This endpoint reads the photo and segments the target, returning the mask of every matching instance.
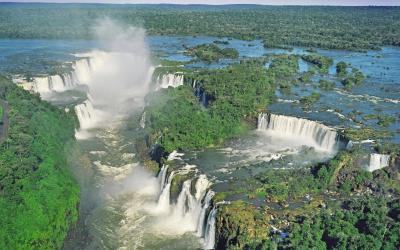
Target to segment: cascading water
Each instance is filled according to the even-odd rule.
[[[284,137],[297,138],[302,141],[305,145],[312,146],[318,150],[330,152],[336,152],[339,146],[338,141],[338,136],[336,132],[332,129],[324,125],[317,122],[304,119],[300,118],[292,117],[282,115],[268,114],[260,114],[258,118],[258,130],[273,134],[276,136]]]
[[[211,211],[208,216],[205,230],[204,243],[204,249],[214,249],[215,243],[215,226],[217,210],[217,209],[216,205]]]
[[[74,56],[81,57],[82,57],[82,59],[75,61],[72,66],[73,69],[72,74],[73,78],[76,82],[80,84],[84,84],[86,83],[90,80],[90,76],[92,71],[91,62],[91,57],[84,57],[88,55],[84,54],[77,54]],[[90,56],[94,56],[92,53]]]
[[[161,75],[157,77],[157,89],[164,88],[172,87],[175,88],[180,86],[183,85],[184,81],[184,76],[181,74],[176,73],[174,74],[167,74]]]
[[[26,81],[20,78],[20,79],[17,78],[13,81],[18,84],[28,91],[32,91],[38,93],[45,98],[49,94],[53,92],[63,92],[74,88],[81,84],[86,84],[91,71],[89,58],[85,58],[83,59],[79,59],[73,62],[72,63],[72,71],[70,72],[57,75],[41,76],[33,77],[32,81]]]
[[[173,170],[169,176],[168,175],[168,180],[165,185],[164,184],[158,200],[157,205],[157,211],[159,211],[168,212],[170,208],[170,190],[172,181],[174,177],[175,173]]]
[[[160,190],[162,191],[165,185],[166,177],[168,169],[168,165],[163,165],[158,175],[158,180],[160,184]]]
[[[391,155],[389,155],[373,153],[370,155],[369,165],[367,167],[367,171],[373,172],[373,171],[389,166],[390,156]]]
[[[181,227],[182,232],[194,232],[199,237],[207,236],[209,242],[211,238],[212,224],[210,221],[206,221],[206,217],[210,218],[207,214],[208,210],[212,203],[212,199],[215,194],[212,190],[208,190],[210,183],[205,175],[202,174],[186,180],[182,183],[182,187],[177,198],[176,203],[171,202],[170,198],[171,184],[174,177],[183,173],[187,174],[187,169],[183,168],[177,172],[173,171],[170,174],[167,181],[164,181],[168,166],[163,166],[158,176],[158,179],[162,188],[162,190],[157,203],[157,207],[156,211],[164,215],[163,225],[170,223],[177,227]],[[210,241],[208,247],[212,244]]]
[[[211,190],[209,190],[206,195],[204,200],[203,204],[199,217],[197,231],[196,229],[197,236],[202,237],[204,236],[205,230],[205,223],[206,214],[207,210],[211,204],[212,199],[216,193]]]

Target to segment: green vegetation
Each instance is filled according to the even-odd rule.
[[[331,81],[322,79],[319,82],[319,83],[318,87],[323,90],[330,91],[328,90],[333,90],[335,86],[335,83]]]
[[[345,62],[341,61],[342,62],[338,62],[336,66],[336,72],[339,77],[343,77],[347,75],[347,64]]]
[[[349,74],[347,74],[346,78],[343,79],[342,82],[343,85],[346,90],[351,90],[354,86],[358,86],[362,84],[365,79],[365,77],[362,72],[355,68],[352,68],[352,72]]]
[[[309,96],[303,97],[300,99],[300,103],[301,103],[306,106],[310,106],[315,103],[320,99],[320,94],[316,92],[312,92]]]
[[[396,122],[396,118],[392,116],[383,115],[373,114],[368,114],[370,115],[365,115],[363,118],[363,120],[378,120],[377,123],[379,125],[383,127],[388,127],[392,124]]]
[[[331,58],[317,54],[310,54],[306,55],[302,55],[301,59],[302,58],[305,61],[310,63],[316,66],[319,71],[320,72],[326,74],[329,72],[329,67],[333,64],[333,60]]]
[[[228,58],[235,59],[239,57],[239,54],[237,50],[233,48],[225,48],[221,49],[220,47],[215,44],[202,44],[189,49],[185,52],[189,55],[195,56],[196,57],[201,60],[211,63],[212,62],[216,62],[223,58]]]
[[[307,169],[293,170],[281,170],[277,171],[273,169],[270,169],[258,175],[256,178],[261,184],[255,191],[265,193],[265,197],[272,202],[285,202],[303,197],[307,194],[311,194],[320,192],[327,188],[336,177],[338,169],[339,170],[344,166],[349,165],[351,161],[349,154],[343,153],[337,156],[327,164],[321,164]]]
[[[293,77],[297,75],[299,69],[298,62],[298,57],[293,55],[278,55],[273,57],[268,70],[268,75],[271,79],[275,79],[276,85],[284,89],[290,89],[295,83],[297,79]]]
[[[358,141],[372,139],[372,140],[390,138],[392,135],[392,133],[388,131],[380,131],[365,127],[361,127],[363,128],[350,128],[345,130],[344,132],[345,136],[351,140],[356,141]]]
[[[384,127],[388,127],[392,124],[396,122],[396,118],[392,116],[386,116],[382,115],[378,117],[378,122],[377,124]]]
[[[399,21],[400,7],[337,7],[263,6],[250,5],[240,6],[185,6],[163,5],[97,5],[70,4],[66,5],[44,4],[5,4],[0,7],[0,38],[91,38],[92,24],[100,18],[107,16],[127,24],[142,26],[152,35],[207,35],[221,37],[233,37],[247,40],[258,39],[263,39],[267,47],[275,47],[284,45],[295,46],[356,50],[377,49],[382,46],[399,45],[400,37]]]
[[[268,74],[263,61],[252,60],[239,63],[223,69],[187,73],[185,77],[189,79],[196,79],[203,94],[201,99],[207,99],[207,108],[203,107],[199,102],[190,86],[184,86],[174,89],[166,89],[151,94],[148,98],[150,105],[146,108],[149,122],[147,127],[153,142],[161,144],[169,153],[176,149],[189,149],[215,145],[220,143],[224,140],[245,131],[249,125],[245,121],[252,122],[258,110],[262,110],[274,99],[274,89],[273,78],[267,78]]]
[[[398,233],[400,228],[400,209],[399,169],[393,165],[385,169],[371,173],[363,170],[358,163],[361,158],[365,156],[361,148],[356,148],[352,151],[341,153],[327,163],[322,163],[307,169],[289,169],[277,170],[269,169],[257,175],[254,192],[265,197],[267,206],[261,207],[256,207],[242,201],[234,202],[220,207],[217,219],[217,231],[218,247],[232,249],[396,249],[400,247],[400,238]],[[388,154],[395,155],[400,152],[392,150]]]
[[[312,79],[312,77],[315,73],[315,71],[311,70],[308,71],[303,73],[302,74],[299,79],[301,81],[299,82],[306,83],[311,83],[312,81],[311,77]]]
[[[318,245],[323,249],[398,249],[400,245],[399,231],[400,227],[399,190],[398,186],[399,182],[398,178],[399,170],[394,167],[379,171],[373,174],[360,169],[353,159],[352,163],[339,171],[335,183],[335,187],[330,187],[336,190],[340,198],[332,204],[326,206],[310,216],[297,216],[297,218],[290,228],[290,237],[282,246],[292,248],[307,248],[313,246]],[[376,187],[373,191],[369,191],[369,187]]]
[[[73,115],[65,112],[45,102],[41,101],[39,97],[21,89],[2,76],[0,80],[0,99],[7,100],[10,108],[9,115],[10,127],[8,137],[0,146],[0,211],[2,215],[0,219],[0,249],[57,249],[61,247],[71,225],[77,221],[78,213],[77,209],[79,198],[79,190],[68,169],[66,161],[66,146],[74,137],[75,120]]]
[[[258,249],[257,246],[268,238],[270,227],[263,218],[263,214],[259,211],[255,210],[247,204],[241,201],[237,201],[227,206],[220,206],[216,220],[216,238],[221,240],[217,241],[216,249]]]
[[[398,231],[400,228],[398,221],[399,210],[398,206],[388,203],[384,198],[368,196],[359,200],[348,200],[340,211],[335,211],[333,214],[329,211],[325,211],[312,218],[303,219],[300,224],[294,224],[290,238],[289,238],[287,247],[302,248],[308,248],[317,247],[320,249],[397,249],[399,246],[399,236]],[[395,218],[391,217],[389,211],[394,213]],[[392,219],[397,219],[397,222]]]

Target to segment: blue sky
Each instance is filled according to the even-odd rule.
[[[334,0],[284,0],[286,1],[278,0],[216,0],[205,0],[201,1],[191,0],[0,0],[0,2],[62,2],[77,3],[81,2],[100,3],[166,3],[189,4],[226,4],[249,3],[259,4],[282,5],[395,5],[400,6],[400,0]]]

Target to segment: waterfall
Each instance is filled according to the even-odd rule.
[[[157,211],[165,211],[165,212],[169,211],[170,207],[170,190],[171,184],[175,173],[176,172],[172,171],[168,178],[168,180],[166,184],[163,188],[158,200],[157,207]]]
[[[201,84],[197,84],[199,83],[195,80],[193,80],[193,82],[192,86],[194,94],[198,99],[201,104],[205,107],[207,107],[209,102],[209,99],[206,93],[201,86]]]
[[[33,77],[32,81],[27,81],[20,79],[14,79],[14,82],[21,85],[24,89],[38,93],[41,95],[44,95],[53,92],[61,92],[72,89],[79,84],[86,84],[90,76],[91,70],[90,61],[89,57],[72,62],[72,71],[67,73],[45,76],[41,76]]]
[[[92,70],[91,61],[92,60],[94,60],[88,57],[87,58],[83,58],[74,62],[73,61],[72,69],[73,67],[72,75],[74,80],[80,84],[86,84],[90,79]],[[83,56],[87,56],[89,55],[76,55],[79,57]],[[89,56],[92,56],[95,58],[95,55],[90,54]]]
[[[204,249],[214,249],[215,243],[215,226],[217,210],[217,209],[216,205],[211,211],[208,216],[205,230],[204,243]]]
[[[299,118],[281,115],[269,114],[260,114],[258,118],[258,130],[267,132],[278,136],[297,139],[306,145],[312,146],[317,149],[323,151],[331,152],[335,152],[339,146],[337,133],[332,129],[324,125],[317,122]]]
[[[144,130],[146,123],[146,112],[145,110],[142,114],[142,116],[139,124],[141,128],[143,128]]]
[[[183,183],[181,191],[178,197],[177,202],[175,205],[175,212],[174,216],[177,216],[183,218],[189,219],[193,225],[193,232],[198,228],[199,217],[201,213],[203,205],[202,201],[210,184],[206,176],[201,174],[197,179],[195,186],[195,195],[192,194],[191,189],[192,179],[188,179]]]
[[[183,228],[185,232],[192,232],[201,237],[206,234],[206,221],[207,213],[212,202],[212,199],[215,194],[212,190],[209,190],[210,183],[206,175],[202,174],[194,176],[193,178],[189,178],[183,182],[179,194],[175,203],[170,201],[171,184],[174,177],[178,175],[186,175],[188,171],[186,166],[176,171],[171,172],[166,182],[165,178],[168,168],[167,166],[163,166],[158,175],[158,179],[162,190],[157,202],[157,205],[155,210],[157,215],[161,213],[166,221],[165,224],[171,224],[178,227]]]
[[[195,204],[194,197],[192,196],[190,191],[191,187],[191,179],[184,181],[183,186],[182,184],[182,189],[178,197],[176,205],[175,204],[174,216],[183,218],[188,214],[190,213],[192,209],[194,209]]]
[[[66,90],[74,84],[71,84],[69,74],[65,74],[63,75],[55,75],[43,77],[35,77],[31,83],[25,85],[28,89],[29,90],[36,92],[40,94],[44,94],[55,91],[56,92],[61,92]]]
[[[182,74],[178,74],[177,73],[173,74],[166,74],[157,77],[157,89],[172,87],[175,88],[180,86],[183,85],[184,81],[184,77]]]
[[[390,155],[389,155],[373,153],[370,155],[369,165],[367,167],[367,171],[373,172],[373,171],[389,166]]]
[[[201,210],[198,221],[198,224],[196,232],[198,237],[203,237],[205,232],[204,231],[206,213],[211,203],[211,201],[215,194],[216,193],[211,190],[209,190],[206,195]]]
[[[168,165],[163,165],[158,175],[158,180],[160,184],[160,185],[161,193],[165,185],[166,178],[168,167]]]
[[[94,116],[95,110],[90,100],[86,100],[81,104],[76,105],[75,107],[75,111],[78,118],[79,122],[81,128],[84,129],[90,128],[93,123],[95,118]]]

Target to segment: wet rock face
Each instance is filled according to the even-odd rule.
[[[167,157],[167,154],[162,146],[158,145],[154,145],[151,147],[150,154],[151,160],[155,161],[161,164],[162,164],[162,159]]]
[[[270,230],[270,226],[268,223],[268,218],[255,208],[251,207],[243,202],[240,201],[234,202],[228,205],[221,206],[219,209],[216,221],[216,249],[240,249],[255,248],[263,246],[268,238]]]
[[[175,175],[171,183],[171,187],[170,192],[171,201],[176,202],[180,192],[182,190],[182,186],[184,181],[190,179],[190,176],[185,175],[181,175],[177,174],[179,175]]]

